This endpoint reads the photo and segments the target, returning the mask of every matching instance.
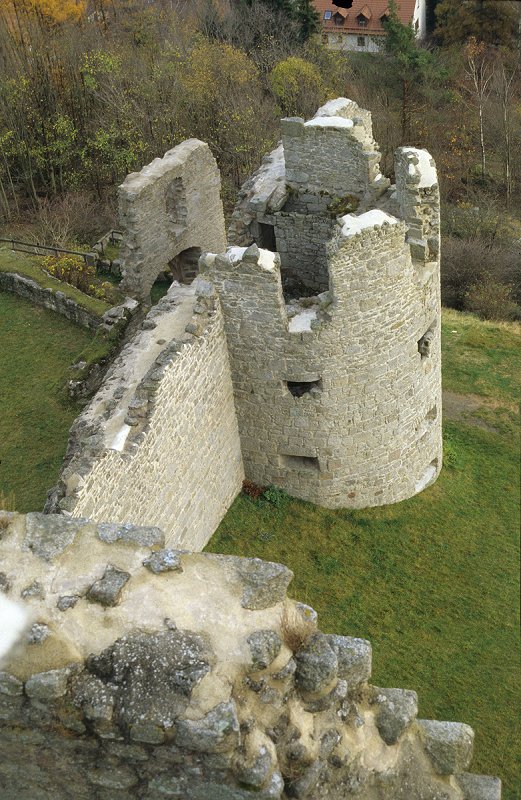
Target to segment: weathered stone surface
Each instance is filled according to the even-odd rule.
[[[114,708],[114,687],[106,684],[98,678],[87,673],[82,673],[74,683],[73,690],[73,695],[75,704],[81,707],[86,719],[92,721],[111,721]]]
[[[328,688],[333,680],[338,676],[338,659],[328,640],[327,636],[321,633],[316,633],[311,636],[295,654],[295,658],[297,665],[295,676],[297,688],[306,693],[316,693],[321,692]]]
[[[11,696],[18,696],[23,694],[23,683],[14,676],[6,672],[0,672],[0,694],[3,694]]]
[[[28,697],[44,700],[51,700],[63,697],[67,691],[68,680],[71,673],[70,669],[53,670],[33,675],[25,684],[25,691]]]
[[[27,634],[27,643],[33,645],[40,644],[46,640],[51,634],[49,626],[43,623],[36,622],[32,625]]]
[[[51,519],[48,515],[37,512],[33,512],[26,515],[26,533],[24,541],[24,548],[30,550],[36,555],[48,561],[52,560],[72,544],[76,535],[85,525],[85,519],[74,519],[62,516]]]
[[[389,689],[378,689],[375,701],[378,707],[376,718],[376,722],[379,733],[388,746],[396,743],[401,735],[406,730],[416,717],[418,712],[418,699],[415,691],[391,688]]]
[[[462,773],[457,776],[457,781],[463,793],[463,800],[501,800],[501,782],[498,778],[489,776],[467,773]]]
[[[65,611],[69,609],[74,607],[80,598],[80,595],[64,595],[59,598],[57,602],[57,608],[61,611]]]
[[[471,727],[462,723],[431,720],[419,720],[426,751],[429,755],[435,768],[439,774],[444,775],[463,772],[468,766],[472,758],[474,733]]]
[[[279,635],[275,631],[269,630],[263,630],[252,633],[248,638],[248,642],[252,657],[253,670],[264,670],[273,662],[279,653],[282,645],[282,641]]]
[[[21,591],[21,598],[26,599],[33,597],[40,598],[44,597],[43,587],[38,581],[34,581],[34,582]]]
[[[280,564],[263,561],[254,557],[253,559],[240,559],[237,568],[239,574],[244,583],[242,602],[243,607],[251,609],[262,609],[270,607],[283,600],[288,586],[293,577],[293,573],[286,567]]]
[[[91,586],[86,596],[89,601],[98,603],[105,606],[115,606],[119,602],[121,591],[130,578],[130,574],[113,566],[108,565],[103,576]]]
[[[240,761],[236,769],[236,775],[240,782],[258,789],[264,785],[272,773],[275,765],[272,755],[266,746],[262,745],[256,753],[247,761]]]
[[[159,528],[155,527],[138,526],[130,523],[116,524],[118,523],[102,523],[97,526],[98,537],[103,541],[107,543],[113,543],[119,541],[131,544],[135,544],[147,547],[164,544],[164,534]]]
[[[153,573],[158,574],[171,571],[182,572],[182,567],[181,563],[180,552],[172,549],[163,549],[153,553],[143,561],[143,565]]]
[[[327,637],[329,645],[335,653],[338,659],[338,673],[339,677],[347,681],[349,688],[353,688],[360,683],[368,680],[371,674],[372,656],[372,651],[370,643],[366,640],[353,637],[348,637],[332,634]]]
[[[210,753],[220,753],[230,751],[237,746],[239,739],[239,724],[234,703],[230,701],[219,705],[214,708],[200,720],[179,720],[177,724],[175,741],[178,746],[194,751]]]
[[[287,790],[288,797],[303,798],[308,797],[317,784],[324,766],[323,762],[317,760],[315,763],[309,766],[299,778],[289,783]]]

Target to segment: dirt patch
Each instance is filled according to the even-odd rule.
[[[472,394],[460,394],[448,391],[443,391],[443,414],[445,418],[464,422],[467,424],[482,428],[490,432],[501,433],[498,428],[487,423],[478,417],[474,416],[475,412],[484,409],[488,409],[495,410],[501,408],[516,412],[518,410],[514,404],[502,403],[493,398],[487,398]]]

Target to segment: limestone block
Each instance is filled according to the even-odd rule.
[[[444,722],[432,720],[418,720],[421,730],[426,750],[430,757],[437,772],[442,775],[447,775],[464,771],[468,766],[472,758],[474,733],[470,726],[455,722]]]
[[[375,701],[378,707],[376,722],[379,733],[387,745],[393,745],[416,718],[418,710],[418,702],[416,693],[410,690],[394,689],[378,689]]]

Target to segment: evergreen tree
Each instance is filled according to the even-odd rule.
[[[402,120],[402,140],[404,144],[410,137],[411,93],[411,87],[416,87],[422,83],[432,64],[432,56],[428,51],[420,49],[417,45],[414,32],[410,25],[405,25],[399,20],[395,0],[389,0],[389,15],[383,26],[386,31],[385,48],[387,53],[391,56],[394,69],[401,83],[402,93],[402,106],[401,110]]]
[[[300,26],[300,36],[302,41],[306,41],[311,36],[317,33],[320,27],[320,19],[312,0],[297,0],[295,11],[295,17]]]

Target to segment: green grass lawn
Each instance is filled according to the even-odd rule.
[[[10,294],[0,292],[0,501],[2,494],[20,511],[42,510],[47,491],[57,479],[65,450],[70,426],[80,408],[68,400],[64,387],[68,373],[68,367],[92,347],[93,334],[58,315]]]
[[[452,392],[482,396],[485,407],[469,413],[467,422],[445,420],[446,464],[437,482],[419,496],[392,506],[358,511],[331,511],[289,498],[280,506],[239,496],[209,544],[207,550],[285,562],[296,574],[289,592],[318,610],[321,630],[369,638],[373,646],[373,683],[382,686],[412,688],[418,691],[421,717],[463,721],[475,727],[476,737],[473,771],[499,775],[504,782],[504,800],[518,799],[519,697],[518,575],[519,571],[519,446],[514,411],[518,398],[521,371],[521,339],[515,327],[481,322],[468,315],[446,311],[443,326],[445,387]],[[468,423],[484,418],[494,430],[485,430]]]

